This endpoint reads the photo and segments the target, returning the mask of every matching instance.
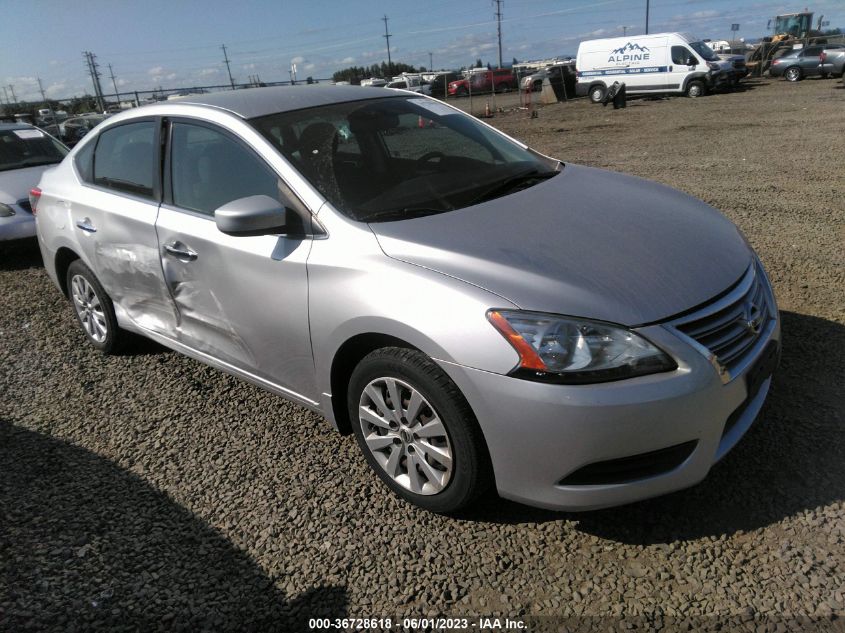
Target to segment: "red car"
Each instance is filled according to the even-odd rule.
[[[463,78],[453,81],[448,84],[448,94],[454,96],[462,96],[471,93],[489,93],[492,89],[496,92],[507,92],[516,88],[517,84],[517,80],[511,70],[507,69],[492,70],[473,72]]]

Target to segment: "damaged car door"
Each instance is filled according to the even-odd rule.
[[[96,270],[100,281],[114,302],[116,311],[121,311],[141,328],[163,334],[172,331],[176,323],[176,316],[162,276],[155,225],[159,204],[160,180],[159,175],[159,119],[148,118],[114,126],[102,132],[94,142],[87,144],[75,158],[75,167],[86,188],[86,194],[64,202],[68,210],[72,230],[77,234],[80,247]]]
[[[225,130],[205,122],[177,119],[169,122],[168,146],[164,169],[164,197],[157,224],[162,271],[178,317],[172,337],[189,348],[248,374],[257,382],[305,402],[314,402],[314,373],[308,326],[306,261],[312,243],[305,234],[231,235],[223,233],[215,222],[215,209],[237,200],[258,195],[280,200],[280,179],[273,169],[242,141]]]

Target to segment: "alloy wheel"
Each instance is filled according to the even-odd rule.
[[[104,342],[108,334],[108,325],[102,304],[93,287],[83,275],[74,275],[71,280],[71,291],[74,307],[81,323],[87,335],[94,341],[98,343]]]
[[[448,485],[452,477],[454,460],[451,444],[445,427],[437,413],[420,392],[406,382],[390,377],[380,377],[371,381],[362,391],[359,402],[359,420],[365,444],[376,461],[394,482],[413,493],[426,496],[438,494]]]

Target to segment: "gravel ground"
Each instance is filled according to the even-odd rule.
[[[490,498],[459,519],[432,515],[396,501],[369,471],[352,438],[333,434],[323,419],[279,398],[143,340],[123,356],[106,358],[84,345],[70,308],[47,279],[31,241],[0,247],[0,630],[308,630],[307,617],[461,615],[562,616],[536,625],[607,628],[839,630],[845,610],[845,450],[842,395],[845,382],[845,301],[843,140],[845,92],[838,81],[809,80],[797,83],[754,81],[745,92],[696,99],[638,100],[618,112],[581,101],[545,107],[531,120],[522,111],[497,116],[491,122],[542,151],[578,162],[652,178],[687,191],[722,209],[746,233],[770,272],[783,314],[784,357],[763,415],[739,445],[698,487],[631,506],[583,514],[545,512]]]

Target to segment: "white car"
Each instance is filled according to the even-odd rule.
[[[36,236],[36,228],[29,201],[30,190],[37,185],[43,172],[51,166],[60,162],[69,151],[63,144],[45,132],[30,125],[19,123],[0,123],[0,241],[26,238]]]

